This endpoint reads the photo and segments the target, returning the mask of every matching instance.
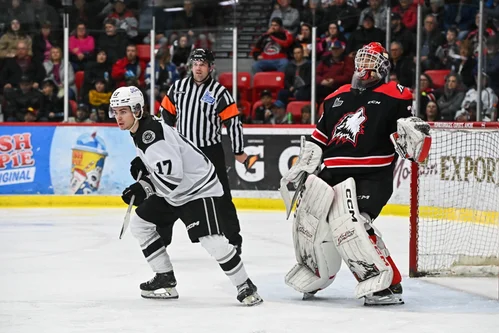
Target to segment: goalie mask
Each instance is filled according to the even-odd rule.
[[[135,119],[134,124],[143,117],[144,103],[144,98],[142,93],[140,89],[134,86],[129,86],[127,87],[121,87],[115,90],[112,95],[110,100],[109,117],[111,118],[115,118],[115,112],[114,108],[126,106],[130,107],[130,109]]]
[[[363,90],[376,84],[387,76],[391,67],[388,54],[385,48],[379,42],[371,42],[357,51],[355,58],[355,71],[352,80],[352,88],[354,89]]]

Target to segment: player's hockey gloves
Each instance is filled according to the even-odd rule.
[[[416,117],[410,117],[408,118],[402,118],[397,120],[397,132],[393,133],[390,137],[394,145],[396,152],[403,158],[419,163],[423,162],[428,157],[432,140],[430,134],[430,126],[424,121]]]
[[[131,161],[130,172],[134,180],[138,180],[137,178],[140,171],[142,171],[142,175],[141,178],[142,178],[148,175],[149,173],[146,167],[140,158],[140,157],[137,156]]]
[[[154,193],[154,189],[151,183],[145,180],[140,180],[125,189],[122,194],[122,199],[126,204],[130,204],[133,195],[135,196],[133,204],[134,206],[138,206],[145,200]]]
[[[293,183],[296,187],[299,183],[304,174],[313,174],[317,168],[320,164],[322,159],[322,151],[321,147],[314,143],[310,141],[306,141],[302,135],[301,140],[301,146],[300,153],[296,162],[282,178],[286,180]]]

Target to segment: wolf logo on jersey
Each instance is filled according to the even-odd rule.
[[[365,109],[366,108],[362,107],[355,111],[345,114],[338,122],[334,128],[333,134],[329,144],[330,145],[336,141],[338,143],[344,143],[348,141],[352,143],[354,147],[356,147],[359,134],[364,134],[364,124],[367,120],[367,117],[365,113]]]

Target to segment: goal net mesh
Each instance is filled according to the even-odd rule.
[[[499,272],[499,129],[441,129],[432,127],[432,146],[428,160],[419,167],[417,203],[419,207],[417,218],[410,221],[416,224],[416,235],[410,235],[417,238],[417,248],[413,249],[417,256],[415,274],[420,275],[442,275],[497,276]],[[414,205],[414,199],[410,202]]]

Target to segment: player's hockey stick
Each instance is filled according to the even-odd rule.
[[[303,190],[305,182],[309,174],[305,173],[304,173],[296,186],[296,189],[292,199],[290,198],[289,191],[287,187],[288,182],[281,180],[279,191],[284,202],[286,209],[286,219],[289,219],[289,217],[293,208],[294,207],[299,195]]]
[[[135,199],[135,195],[134,194],[131,198],[128,208],[126,212],[121,230],[119,237],[121,240],[123,235],[127,229],[130,222],[130,218],[132,207],[133,209],[133,204]],[[138,174],[137,181],[141,179],[142,174],[142,170],[140,170]]]

